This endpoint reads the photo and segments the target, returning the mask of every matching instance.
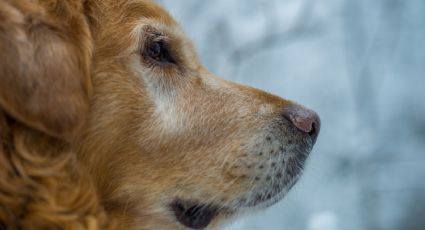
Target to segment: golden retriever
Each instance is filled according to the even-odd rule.
[[[282,199],[300,176],[304,163],[316,140],[320,129],[320,120],[316,113],[297,104],[255,89],[218,78],[209,72],[200,64],[193,46],[170,15],[153,1],[145,0],[0,0],[0,229],[127,229],[131,230],[170,229],[216,229],[240,214],[267,207]]]

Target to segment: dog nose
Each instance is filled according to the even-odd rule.
[[[313,111],[309,109],[297,105],[293,105],[285,109],[283,116],[287,119],[300,131],[311,136],[315,140],[319,134],[321,123],[319,116]]]

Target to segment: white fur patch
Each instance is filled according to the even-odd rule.
[[[158,128],[160,128],[161,133],[172,133],[174,134],[184,132],[185,129],[183,111],[181,111],[177,105],[177,98],[176,91],[171,88],[173,87],[167,87],[161,76],[157,76],[154,72],[147,68],[142,66],[140,62],[140,58],[136,54],[135,57],[131,59],[131,67],[144,83],[144,87],[147,89],[149,96],[154,104],[155,108],[154,118],[159,124]]]

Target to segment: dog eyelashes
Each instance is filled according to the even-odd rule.
[[[175,64],[175,61],[170,52],[168,44],[164,41],[162,40],[160,41],[153,41],[147,44],[147,46],[145,47],[143,52],[144,56],[158,64]]]

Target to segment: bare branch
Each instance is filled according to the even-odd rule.
[[[316,33],[321,29],[315,26],[314,31],[311,27],[311,17],[312,17],[315,4],[315,0],[306,0],[300,10],[294,24],[288,29],[284,31],[272,31],[276,28],[280,28],[276,24],[277,21],[275,17],[269,17],[268,23],[269,33],[264,36],[260,39],[246,44],[229,51],[227,56],[224,70],[232,76],[236,76],[237,75],[242,64],[248,60],[259,54],[278,46],[280,47],[288,45],[304,36]]]

